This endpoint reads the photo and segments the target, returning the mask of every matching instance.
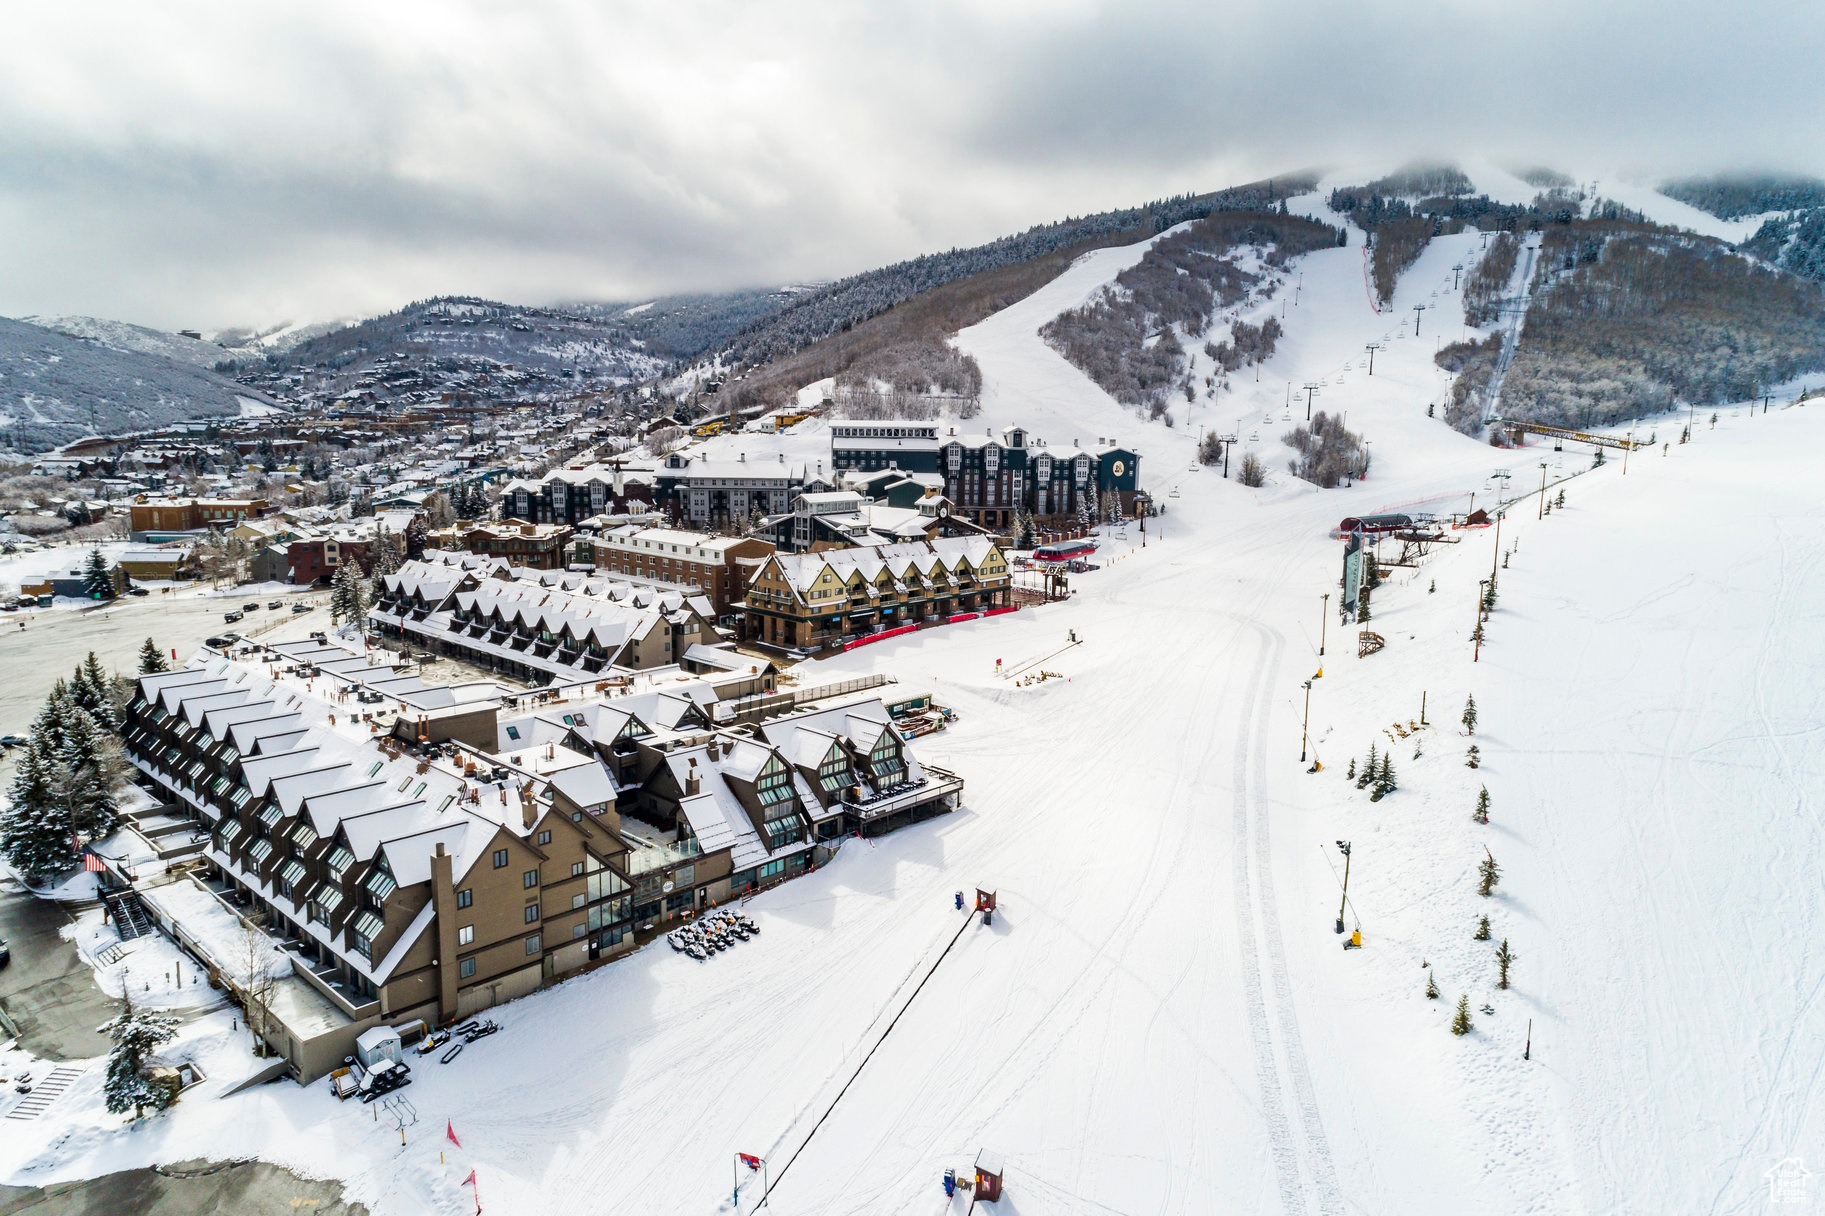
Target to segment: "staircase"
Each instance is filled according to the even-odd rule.
[[[153,931],[153,927],[136,892],[128,891],[106,896],[105,901],[117,932],[123,942],[150,935]]]
[[[53,1069],[47,1077],[33,1088],[6,1117],[10,1119],[35,1120],[83,1073],[83,1068],[63,1066]]]

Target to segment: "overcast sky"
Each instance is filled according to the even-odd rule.
[[[89,313],[173,329],[373,314],[425,295],[462,292],[522,302],[618,298],[831,277],[1058,218],[1317,164],[1394,164],[1413,156],[1467,156],[1633,176],[1738,165],[1825,171],[1825,92],[1814,85],[1825,7],[1812,2],[1652,0],[1205,0],[1193,3],[900,0],[894,3],[416,3],[203,5],[123,3],[9,5],[0,27],[0,314]]]

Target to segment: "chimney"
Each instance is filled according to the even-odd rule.
[[[721,752],[719,740],[713,735],[708,741],[706,747],[706,752],[708,760],[714,762],[719,760]]]
[[[696,771],[696,760],[692,757],[689,761],[689,767],[685,783],[685,791],[687,796],[694,797],[700,793],[701,783]]]
[[[533,827],[536,821],[538,808],[529,785],[521,789],[523,824],[529,830]]]

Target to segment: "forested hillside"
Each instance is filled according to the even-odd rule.
[[[1825,366],[1825,287],[1761,266],[1716,240],[1628,222],[1583,221],[1546,230],[1541,259],[1542,280],[1526,318],[1523,339],[1504,385],[1501,412],[1515,418],[1583,425],[1611,424],[1687,401],[1702,406],[1751,396],[1761,388]]]
[[[1260,279],[1227,256],[1239,248],[1261,248],[1268,264],[1277,265],[1294,256],[1341,243],[1341,231],[1302,217],[1262,212],[1216,213],[1179,233],[1155,243],[1140,262],[1117,275],[1113,285],[1080,308],[1064,312],[1040,330],[1044,339],[1118,401],[1157,416],[1164,412],[1167,395],[1181,384],[1186,359],[1182,338],[1195,338],[1209,328],[1214,311],[1241,302]],[[1258,346],[1258,335],[1250,335],[1251,346]]]
[[[1659,192],[1723,219],[1735,219],[1773,211],[1786,211],[1825,206],[1825,182],[1808,176],[1773,174],[1725,174],[1708,177],[1694,177],[1669,181],[1659,186]]]
[[[204,368],[145,353],[113,349],[96,340],[77,337],[16,321],[0,318],[0,447],[35,453],[89,435],[155,428],[188,419],[239,414],[241,397],[269,404],[265,396]]]
[[[1825,280],[1825,207],[1814,207],[1767,220],[1740,248],[1786,270],[1816,280]]]

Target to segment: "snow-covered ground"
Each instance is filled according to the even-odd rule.
[[[284,1084],[217,1101],[216,1081],[137,1133],[100,1114],[91,1087],[0,1139],[0,1181],[27,1185],[181,1157],[253,1155],[349,1183],[349,1197],[387,1214],[467,1211],[471,1169],[493,1210],[628,1213],[728,1211],[733,1153],[767,1157],[780,1213],[963,1212],[942,1198],[938,1175],[988,1147],[1007,1159],[1009,1212],[1742,1212],[1761,1203],[1763,1170],[1814,1145],[1813,1083],[1825,1063],[1816,800],[1825,547],[1811,453],[1825,440],[1825,410],[1795,407],[1752,419],[1733,409],[1693,444],[1591,469],[1587,453],[1491,450],[1425,416],[1445,382],[1431,362],[1435,333],[1459,331],[1451,266],[1474,255],[1474,237],[1435,241],[1402,282],[1391,313],[1367,305],[1357,247],[1302,258],[1286,339],[1261,376],[1168,430],[1118,407],[1033,335],[1037,326],[1104,283],[1139,250],[1104,250],[958,340],[983,363],[983,428],[1018,422],[1056,443],[1112,437],[1143,451],[1143,477],[1170,510],[1147,533],[1112,537],[1071,602],[893,639],[817,665],[820,680],[877,669],[930,688],[961,720],[920,748],[968,780],[965,810],[874,842],[848,841],[830,867],[751,902],[762,936],[701,964],[655,948],[493,1012],[504,1031],[415,1072],[405,1146],[390,1120]],[[1545,466],[1568,503],[1539,521],[1530,499],[1494,530],[1468,532],[1377,592],[1370,624],[1388,647],[1358,659],[1357,627],[1323,622],[1321,596],[1337,594],[1339,517],[1409,502],[1491,505],[1500,468],[1523,495]],[[1288,418],[1287,385],[1324,381],[1318,399],[1374,441],[1372,477],[1352,489],[1320,493],[1284,475],[1259,492],[1189,463],[1198,425],[1240,425],[1270,452]],[[1375,803],[1344,775],[1371,743],[1392,751],[1401,788]],[[237,1041],[216,1013],[185,1027],[187,1049],[228,1068]],[[1339,950],[1337,839],[1353,841],[1349,920],[1364,930],[1364,950]],[[961,924],[951,894],[980,886],[1000,892],[994,926],[969,925],[932,971]],[[1471,938],[1482,913],[1519,956],[1513,991],[1495,991],[1491,946]],[[1501,594],[1479,662],[1469,646],[1475,596],[1494,564]],[[1043,656],[1065,678],[1021,688],[994,673]],[[1468,770],[1458,713],[1474,692],[1484,767]],[[1445,1029],[1459,993],[1492,1008],[1462,1040]],[[1505,869],[1492,899],[1472,885],[1486,846]],[[744,435],[716,441],[717,455],[782,451]],[[1306,681],[1319,772],[1300,754]],[[1483,785],[1494,799],[1490,826],[1469,819]],[[1362,344],[1386,338],[1369,378]],[[1426,963],[1444,996],[1425,999]]]

